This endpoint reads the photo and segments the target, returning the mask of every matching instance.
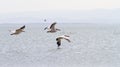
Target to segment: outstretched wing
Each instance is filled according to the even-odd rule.
[[[69,42],[71,42],[69,39],[63,38]]]
[[[51,24],[50,29],[55,29],[56,22],[55,22]]]
[[[25,27],[25,25],[23,26],[18,29],[16,29],[16,33],[17,31],[18,33],[22,31]]]
[[[20,27],[20,29],[24,29],[25,28],[25,24],[24,26]]]
[[[65,35],[61,35],[63,36],[59,36],[59,38],[67,40],[69,42],[71,42],[69,38],[71,36]]]

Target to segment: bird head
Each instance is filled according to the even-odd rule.
[[[57,41],[60,39],[56,38],[56,42]]]

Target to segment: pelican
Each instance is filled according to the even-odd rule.
[[[48,30],[47,33],[54,33],[58,31],[60,31],[60,29],[55,28],[55,25],[58,23],[55,22],[51,24],[50,29],[49,27],[45,27],[44,30],[48,29],[46,30]]]
[[[21,33],[21,32],[25,32],[24,29],[25,29],[25,25],[23,26],[18,29],[11,31],[12,30],[8,30],[13,33],[11,34],[9,35],[17,35]]]
[[[61,45],[61,39],[64,39],[68,41],[69,42],[71,42],[69,38],[71,36],[65,35],[63,35],[56,38],[58,49]]]

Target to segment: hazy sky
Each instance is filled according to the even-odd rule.
[[[6,13],[17,12],[32,11],[48,10],[83,10],[100,9],[98,8],[102,9],[100,8],[105,9],[109,9],[120,8],[120,0],[0,0],[0,13]]]
[[[0,0],[0,23],[12,23],[35,22],[40,22],[42,18],[46,18],[50,20],[57,20],[59,22],[63,22],[61,21],[68,22],[70,21],[85,22],[116,22],[114,21],[118,22],[120,21],[119,16],[120,18],[120,0]],[[58,10],[58,14],[57,12]],[[76,12],[77,10],[77,14]],[[117,9],[119,10],[116,10]],[[46,11],[48,12],[45,12]]]

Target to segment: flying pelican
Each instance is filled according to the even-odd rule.
[[[65,35],[63,35],[56,38],[58,49],[61,45],[61,39],[64,39],[68,41],[69,42],[71,42],[69,38],[71,36]]]
[[[45,27],[44,30],[48,29],[46,30],[48,30],[47,33],[54,33],[58,31],[60,31],[60,29],[55,28],[55,25],[58,23],[55,22],[51,24],[50,29],[49,27]]]
[[[24,29],[25,29],[25,25],[23,26],[18,29],[11,31],[12,30],[8,30],[13,33],[11,34],[9,35],[17,35],[21,33],[21,32],[25,32]]]

